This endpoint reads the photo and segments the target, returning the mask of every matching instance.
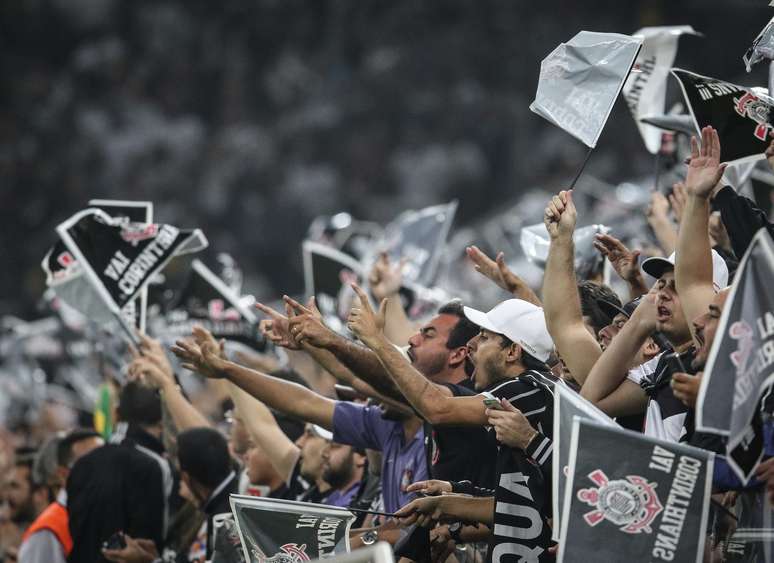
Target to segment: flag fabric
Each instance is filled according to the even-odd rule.
[[[574,265],[576,274],[582,279],[588,278],[604,262],[604,258],[593,246],[596,234],[604,234],[610,231],[609,227],[599,224],[577,228],[573,234],[573,240],[575,247]],[[520,244],[525,257],[540,268],[545,268],[550,244],[550,239],[544,223],[537,224],[523,227],[520,234]]]
[[[642,38],[618,34],[581,31],[568,42],[561,44],[542,61],[536,97],[530,106],[531,110],[574,136],[590,147],[595,147],[617,97],[635,61],[643,42]]]
[[[721,144],[721,161],[730,162],[763,158],[764,153],[770,142],[772,126],[769,121],[770,110],[774,103],[768,95],[766,89],[758,88],[749,88],[675,68],[671,73],[678,80],[698,133],[704,126],[711,126],[717,129]]]
[[[552,479],[554,493],[552,499],[553,526],[552,539],[558,541],[561,528],[561,511],[565,488],[568,476],[573,423],[575,418],[582,418],[596,421],[602,424],[618,427],[615,421],[577,393],[563,385],[554,385],[554,423]]]
[[[714,341],[707,360],[696,405],[696,423],[699,431],[727,436],[727,461],[736,474],[746,483],[763,456],[761,402],[774,385],[774,293],[770,290],[774,285],[774,242],[764,227],[755,235],[740,264],[720,318]]]
[[[333,330],[341,334],[347,334],[346,322],[352,303],[356,296],[350,285],[353,282],[361,283],[363,276],[362,264],[350,256],[334,248],[318,243],[310,241],[305,241],[302,246],[306,295],[314,295],[319,309],[327,325]]]
[[[194,325],[198,325],[210,331],[215,338],[241,342],[258,351],[265,351],[267,341],[258,328],[256,315],[252,309],[244,305],[239,297],[225,282],[198,259],[193,259],[191,266],[191,271],[186,284],[180,293],[172,310],[167,313],[162,329],[166,337],[178,338],[190,335]]]
[[[310,503],[235,495],[230,495],[231,510],[235,517],[246,561],[283,563],[288,561],[299,562],[332,557],[349,551],[349,530],[356,517],[346,509]]]
[[[240,538],[239,531],[237,527],[235,519],[232,513],[222,513],[213,516],[213,544],[212,555],[210,561],[212,563],[246,563],[245,554]]]
[[[593,421],[576,418],[573,423],[570,469],[564,500],[560,544],[557,561],[561,562],[618,561],[623,557],[631,561],[702,561],[709,511],[714,454],[708,451],[658,439]]]
[[[752,66],[763,60],[767,59],[771,60],[774,59],[774,18],[772,18],[755,39],[753,43],[743,56],[743,60],[748,73],[752,70]]]
[[[622,95],[636,123],[648,151],[652,154],[657,154],[661,147],[662,131],[639,120],[644,117],[664,114],[667,82],[670,70],[677,54],[679,37],[684,34],[698,34],[691,26],[675,26],[646,27],[637,31],[634,35],[643,37],[643,46],[636,59],[633,72],[627,78],[622,90]]]
[[[134,223],[112,218],[100,209],[90,208],[79,212],[57,227],[61,242],[44,258],[43,267],[47,275],[47,282],[65,302],[97,322],[104,323],[117,318],[129,335],[133,333],[119,312],[129,302],[134,299],[153,276],[162,269],[174,256],[199,251],[207,246],[206,238],[198,229],[182,230],[168,224]]]
[[[128,222],[141,223],[153,223],[153,203],[148,201],[138,201],[93,199],[88,202],[88,206],[100,209],[115,219],[123,219]],[[146,333],[146,318],[148,302],[148,291],[146,285],[141,291],[137,299],[131,301],[123,307],[122,313],[129,323],[142,332]]]

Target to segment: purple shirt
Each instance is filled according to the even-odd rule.
[[[357,481],[351,485],[348,489],[344,490],[339,489],[335,490],[321,501],[322,504],[345,508],[349,507],[355,498],[363,481]]]
[[[335,406],[333,421],[333,441],[351,445],[357,448],[382,451],[381,484],[385,511],[390,513],[394,512],[417,496],[412,493],[406,493],[405,488],[413,482],[429,479],[424,449],[424,433],[421,427],[414,436],[406,444],[402,423],[382,418],[381,411],[376,407],[366,406],[340,401]]]

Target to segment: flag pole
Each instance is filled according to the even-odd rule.
[[[128,324],[126,320],[123,316],[120,311],[112,311],[112,313],[115,318],[131,344],[132,344],[139,349],[140,344],[140,340],[135,331]]]
[[[574,189],[575,186],[583,172],[586,166],[589,161],[594,148],[595,147],[589,147],[586,155],[584,160],[573,181],[568,189]]]

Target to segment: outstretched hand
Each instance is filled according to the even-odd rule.
[[[300,345],[292,336],[289,330],[289,321],[288,317],[261,303],[256,303],[255,307],[269,317],[260,321],[259,326],[259,330],[273,343],[278,346],[293,350],[300,350]]]
[[[353,283],[352,287],[358,297],[359,302],[352,307],[348,320],[347,327],[367,346],[372,347],[383,334],[385,324],[386,310],[388,299],[382,299],[378,312],[373,310],[365,293],[357,284]]]
[[[505,399],[500,399],[502,410],[494,409],[487,409],[486,414],[488,418],[488,423],[495,429],[497,441],[512,448],[525,450],[531,441],[538,433],[532,426],[522,412]]]
[[[193,339],[184,339],[176,341],[175,346],[171,347],[171,351],[182,360],[182,367],[199,373],[208,378],[222,378],[228,363],[223,350],[223,342],[218,342],[208,330],[196,325],[193,329]]]
[[[686,191],[691,195],[703,198],[708,198],[715,187],[720,181],[726,167],[726,163],[720,164],[721,148],[718,133],[713,127],[709,126],[703,128],[701,132],[701,147],[695,137],[691,137],[691,155],[685,182]]]
[[[504,256],[503,252],[499,252],[494,261],[476,246],[470,246],[466,248],[466,253],[474,265],[475,270],[489,279],[502,289],[511,293],[517,291],[523,282],[518,276],[509,269],[505,262]]]
[[[639,250],[631,251],[618,239],[608,234],[598,234],[595,236],[594,247],[609,260],[613,268],[620,277],[625,281],[630,282],[635,282],[641,278],[638,260],[640,254]]]
[[[389,298],[398,294],[402,284],[403,268],[407,262],[407,258],[403,258],[397,263],[392,263],[387,252],[382,252],[374,264],[369,274],[369,287],[375,299],[379,301],[385,298]]]
[[[549,201],[544,213],[544,223],[551,239],[564,238],[572,237],[574,232],[577,218],[577,212],[572,199],[572,190],[562,190]]]
[[[322,315],[317,307],[315,297],[311,296],[306,307],[288,296],[284,296],[288,321],[288,332],[293,341],[300,345],[307,344],[320,348],[327,347],[336,337],[335,333],[325,326]]]

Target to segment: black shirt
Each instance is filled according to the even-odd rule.
[[[539,465],[524,451],[500,445],[496,465],[497,477],[493,534],[490,539],[487,560],[496,563],[516,563],[520,561],[555,561],[555,557],[547,552],[552,543],[548,520],[551,516],[551,481],[543,473]],[[535,429],[551,441],[553,434],[553,377],[529,369],[516,378],[496,383],[486,390],[495,397],[506,399],[523,413]]]

